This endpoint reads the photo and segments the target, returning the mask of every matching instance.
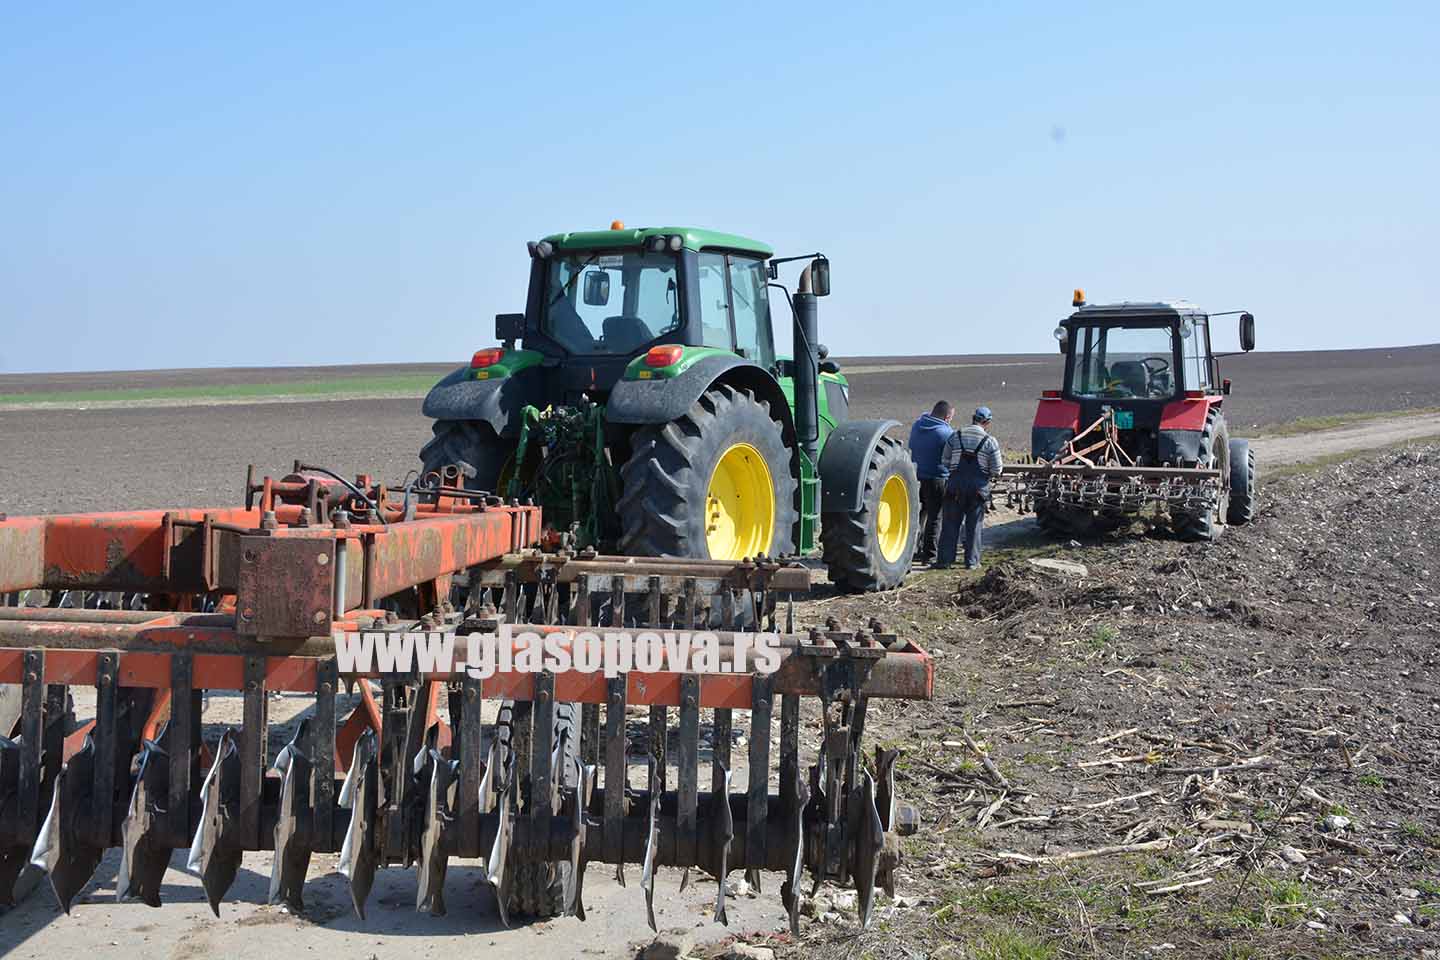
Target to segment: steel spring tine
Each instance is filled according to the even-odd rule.
[[[452,819],[448,806],[449,789],[455,777],[455,764],[445,759],[438,749],[430,749],[430,775],[425,800],[425,814],[421,845],[419,881],[417,888],[416,911],[427,911],[433,916],[445,916],[447,911],[444,896],[444,886],[448,863],[446,838]]]
[[[731,774],[726,768],[723,774],[723,788],[714,798],[713,803],[716,808],[714,821],[715,825],[717,868],[716,872],[717,890],[714,919],[724,925],[728,926],[728,918],[725,907],[726,885],[726,878],[729,871],[729,854],[734,835],[733,816],[729,801]]]
[[[267,901],[270,905],[283,901],[293,914],[303,911],[303,884],[311,857],[311,849],[304,834],[304,820],[311,819],[301,811],[309,805],[308,788],[310,777],[310,760],[305,754],[303,746],[307,738],[309,719],[301,721],[294,737],[277,755],[273,768],[282,775],[280,811],[274,829],[274,853]]]
[[[373,729],[366,729],[357,740],[352,755],[352,761],[340,795],[340,806],[352,811],[336,869],[349,883],[353,907],[361,920],[365,920],[365,903],[372,887],[377,863],[373,832],[378,776],[377,737]]]
[[[105,848],[93,844],[85,820],[97,805],[93,792],[96,752],[93,738],[87,735],[82,747],[62,768],[53,786],[50,809],[41,827],[29,861],[48,875],[53,891],[63,911],[68,915],[73,899],[86,885],[98,867]]]
[[[647,915],[647,921],[652,931],[658,932],[654,916],[653,902],[655,877],[657,866],[659,831],[658,822],[663,786],[658,774],[658,762],[652,753],[650,764],[650,791],[645,853],[642,869],[641,884],[645,894]]]

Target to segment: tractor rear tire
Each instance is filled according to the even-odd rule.
[[[512,460],[517,443],[500,438],[491,424],[479,421],[440,420],[433,425],[433,437],[421,450],[419,456],[423,465],[423,472],[427,475],[451,464],[468,465],[473,471],[473,475],[466,475],[464,482],[465,488],[505,495],[505,491],[497,490],[503,470]]]
[[[516,863],[506,906],[508,915],[545,919],[562,915],[565,909],[564,894],[571,868],[568,860],[557,863]],[[528,701],[504,701],[501,706],[493,734],[513,757],[512,771],[528,771],[531,754],[533,725],[515,722],[531,713],[532,703]],[[552,770],[552,778],[561,788],[562,795],[577,785],[574,761],[579,755],[579,704],[556,701],[551,746],[552,752],[563,733],[567,739],[559,770]],[[560,814],[558,803],[554,813]]]
[[[621,469],[622,493],[617,505],[622,531],[619,550],[626,555],[737,560],[756,555],[783,556],[794,552],[793,530],[797,516],[798,484],[791,471],[792,451],[786,446],[782,424],[773,417],[769,404],[752,393],[721,383],[706,390],[687,413],[667,423],[642,427],[633,438],[631,455]],[[755,523],[749,535],[737,538],[736,556],[713,556],[709,535],[717,504],[712,487],[723,459],[746,447],[762,461],[765,469],[752,475],[768,472],[770,504],[740,502],[734,530],[742,530],[748,517]],[[758,532],[767,511],[772,526],[767,540]]]
[[[1229,441],[1230,463],[1230,495],[1227,522],[1234,525],[1247,523],[1254,519],[1257,497],[1257,472],[1255,455],[1246,439],[1233,439]]]
[[[918,532],[918,485],[914,465],[904,445],[894,438],[882,436],[872,450],[866,469],[860,510],[850,512],[830,512],[822,514],[821,537],[822,555],[830,580],[847,592],[869,592],[892,589],[900,585],[910,568]],[[903,507],[895,495],[901,490],[905,491]],[[891,525],[900,523],[905,526],[898,530]]]
[[[1227,424],[1223,416],[1212,408],[1202,431],[1197,462],[1199,466],[1220,470],[1222,487],[1220,499],[1214,508],[1203,513],[1178,513],[1171,517],[1175,531],[1182,539],[1190,541],[1215,541],[1224,530],[1222,518],[1228,518],[1231,477],[1230,468],[1230,447]]]

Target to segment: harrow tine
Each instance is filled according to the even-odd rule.
[[[695,862],[697,851],[697,835],[699,719],[700,677],[692,672],[681,676],[681,686],[679,714],[678,773],[678,801],[675,837],[675,860],[688,865]],[[688,879],[688,868],[682,879],[682,890]]]
[[[218,918],[218,904],[235,879],[243,855],[240,816],[243,770],[242,758],[235,742],[235,730],[227,729],[217,747],[214,761],[201,788],[201,819],[193,840],[187,866],[192,870],[199,872],[209,905]]]
[[[42,794],[46,788],[54,789],[54,778],[42,778],[42,737],[46,691],[44,682],[45,666],[45,651],[41,649],[28,650],[23,656],[22,706],[19,721],[19,742],[9,741],[11,749],[0,752],[14,754],[15,782],[14,803],[15,815],[11,847],[0,856],[0,902],[12,903],[15,882],[29,860],[34,845]]]
[[[615,876],[620,886],[625,887],[623,844],[625,798],[628,777],[626,723],[627,675],[623,673],[607,681],[606,728],[606,754],[603,835],[605,860],[616,863]]]
[[[62,910],[68,915],[73,898],[84,888],[98,867],[105,848],[95,844],[86,823],[95,805],[93,786],[96,763],[94,739],[87,735],[83,746],[62,768],[53,788],[50,808],[35,843],[30,862],[47,873]]]
[[[575,916],[583,922],[586,918],[583,900],[583,877],[586,864],[583,854],[589,825],[585,813],[591,795],[597,766],[583,762],[577,758],[574,762],[577,772],[577,783],[572,792],[573,805],[572,812],[572,836],[570,852],[570,872],[564,892],[565,915]]]
[[[884,832],[875,802],[875,783],[868,770],[862,772],[862,782],[852,795],[852,826],[853,848],[851,872],[857,891],[857,910],[862,928],[868,927],[872,914],[878,857],[884,845]]]
[[[296,915],[304,910],[303,887],[312,852],[304,811],[309,804],[311,762],[304,751],[310,737],[310,721],[302,719],[293,738],[275,758],[274,769],[282,776],[279,814],[274,829],[274,853],[267,902],[271,904],[282,902]]]
[[[885,750],[876,746],[877,785],[876,790],[876,805],[885,839],[886,849],[882,852],[877,870],[877,881],[893,900],[896,891],[894,872],[899,860],[895,787],[895,765],[900,753],[899,749]]]
[[[809,791],[796,768],[791,785],[792,803],[786,810],[791,817],[790,832],[794,839],[794,851],[787,864],[787,879],[782,883],[781,894],[782,901],[788,912],[790,929],[793,936],[799,936],[799,913],[801,901],[800,886],[803,870],[803,861],[805,848],[804,811],[809,799]]]
[[[377,755],[377,737],[373,730],[367,729],[358,737],[353,750],[352,761],[340,794],[339,807],[351,809],[351,816],[340,854],[337,870],[349,883],[353,907],[361,920],[365,920],[365,903],[372,888],[378,861],[374,831],[378,791],[379,765]]]
[[[658,773],[659,764],[653,754],[651,758],[649,804],[646,846],[642,870],[641,884],[645,893],[648,925],[655,932],[659,932],[654,917],[653,902],[655,875],[658,864],[659,818],[663,785]]]
[[[717,881],[717,896],[713,919],[728,927],[728,919],[725,908],[726,878],[729,871],[729,853],[734,834],[733,814],[729,802],[731,775],[730,770],[724,769],[722,790],[713,796],[715,845],[717,861],[715,874]]]
[[[198,772],[199,720],[203,693],[193,689],[193,655],[181,652],[171,656],[171,716],[164,733],[169,757],[167,761],[168,796],[166,829],[172,843],[183,843],[193,836],[191,820],[191,805],[192,785]]]
[[[513,878],[512,871],[507,864],[509,851],[513,836],[512,810],[517,769],[514,756],[510,754],[497,796],[498,828],[485,868],[486,879],[494,891],[502,924],[508,928],[509,924],[507,905]]]
[[[444,885],[448,864],[448,855],[446,851],[446,836],[454,819],[448,807],[448,795],[456,777],[456,764],[445,759],[438,750],[432,747],[429,751],[430,778],[426,798],[425,823],[421,841],[420,872],[416,904],[417,911],[428,910],[432,916],[444,916],[447,912],[444,897]]]
[[[172,742],[168,723],[158,743],[148,740],[143,742],[138,764],[138,770],[122,830],[122,853],[116,884],[116,901],[139,899],[150,907],[159,907],[161,883],[173,849],[169,842],[170,835],[165,821],[168,784],[172,764],[169,754],[161,744]]]
[[[770,733],[773,704],[773,676],[757,674],[752,679],[752,698],[749,749],[749,772],[746,843],[746,861],[752,865],[764,862],[767,845],[768,798]],[[757,893],[761,892],[761,875],[758,867],[752,866],[746,872],[747,880]]]

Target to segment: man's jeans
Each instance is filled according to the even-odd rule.
[[[942,533],[940,537],[938,563],[943,566],[955,563],[958,543],[963,535],[966,566],[978,567],[981,559],[983,534],[982,530],[987,498],[977,491],[961,491],[947,496],[944,501]]]
[[[915,558],[921,562],[931,562],[937,557],[937,547],[940,535],[945,489],[945,479],[919,479],[920,518],[921,530]]]

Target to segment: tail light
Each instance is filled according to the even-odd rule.
[[[1057,399],[1061,398],[1062,394],[1060,390],[1046,389],[1048,390],[1043,390],[1041,395],[1042,399]]]
[[[506,352],[503,348],[487,348],[476,351],[473,355],[469,366],[473,369],[485,368],[500,362]]]
[[[654,368],[667,367],[679,361],[683,355],[683,346],[677,345],[658,345],[650,349],[645,356],[645,365]]]

